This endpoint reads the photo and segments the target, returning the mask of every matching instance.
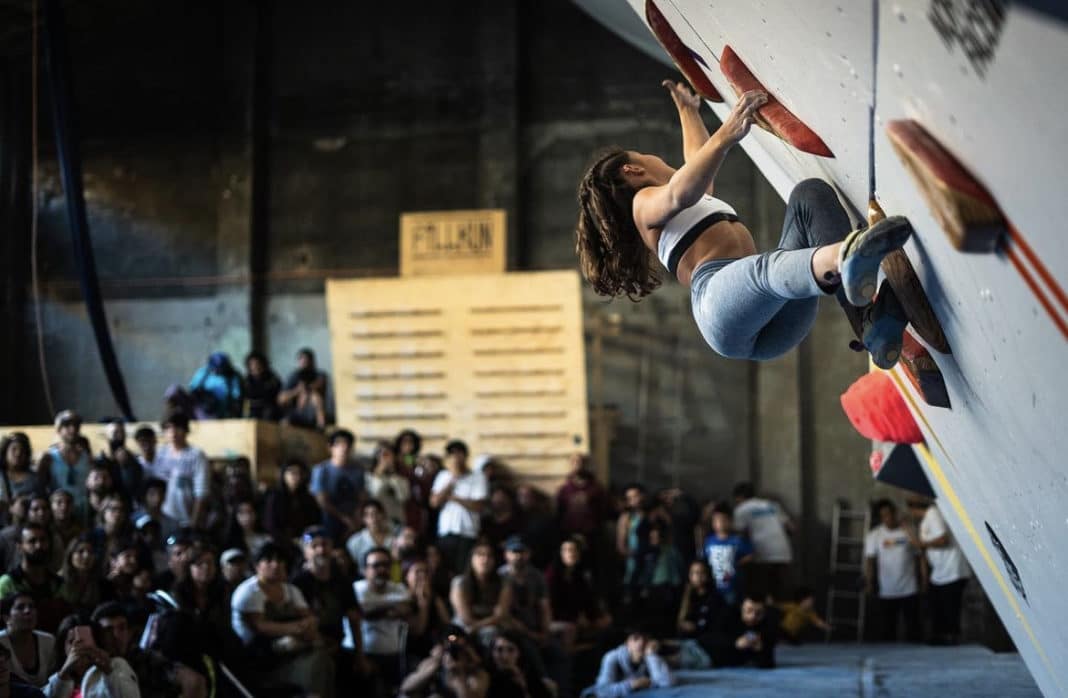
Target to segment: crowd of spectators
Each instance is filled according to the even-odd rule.
[[[69,410],[55,416],[56,443],[35,458],[25,434],[11,434],[0,443],[0,567],[0,687],[6,660],[14,695],[81,696],[240,696],[238,684],[254,696],[518,696],[522,697],[615,696],[674,683],[673,669],[733,666],[774,667],[777,642],[799,642],[828,627],[814,609],[811,590],[791,592],[791,522],[779,506],[739,483],[730,502],[698,503],[678,489],[651,494],[636,482],[610,494],[578,454],[554,500],[489,458],[471,458],[464,441],[451,440],[440,455],[423,453],[419,434],[408,429],[361,458],[354,435],[343,428],[329,432],[329,459],[317,464],[286,461],[275,484],[254,483],[247,459],[213,465],[196,443],[188,414],[171,410],[161,423],[163,439],[148,425],[135,428],[131,447],[122,423],[109,424],[107,449],[94,456],[80,431],[81,417]],[[941,560],[930,580],[947,609],[935,630],[947,643],[959,634],[959,594],[966,576],[936,510],[916,531],[897,522],[890,505],[867,541],[886,622],[903,613],[911,636],[912,602],[901,566],[921,549]],[[249,355],[247,378],[231,380],[211,362],[194,380],[193,394],[208,390],[221,417],[239,397],[244,407],[257,400],[263,416],[280,416],[288,403],[307,410],[309,428],[323,426],[313,357],[296,387],[278,381],[261,355]]]

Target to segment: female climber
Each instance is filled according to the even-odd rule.
[[[837,294],[841,302],[863,309],[863,341],[877,365],[888,369],[897,361],[906,322],[902,313],[871,305],[881,258],[904,245],[912,229],[903,217],[889,217],[869,227],[851,232],[849,218],[830,185],[814,178],[800,182],[790,195],[778,248],[758,255],[752,236],[729,204],[712,196],[715,177],[728,151],[748,134],[758,110],[768,99],[762,91],[745,92],[717,131],[710,137],[699,114],[700,100],[684,83],[664,82],[678,109],[683,133],[684,165],[675,170],[657,156],[613,147],[598,155],[581,180],[578,193],[580,212],[575,237],[582,273],[599,295],[625,296],[635,300],[652,292],[661,283],[652,262],[652,253],[682,284],[690,286],[693,315],[706,342],[724,357],[763,360],[779,357],[801,342],[813,326],[820,295]]]

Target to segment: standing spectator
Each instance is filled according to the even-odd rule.
[[[66,489],[58,489],[51,493],[49,500],[52,513],[52,527],[59,535],[63,542],[64,550],[71,541],[79,536],[85,529],[84,525],[75,518],[73,496]]]
[[[259,524],[255,504],[250,498],[236,502],[231,519],[226,544],[226,548],[243,548],[254,556],[256,549],[272,539]]]
[[[632,483],[625,486],[623,490],[624,507],[617,520],[616,529],[616,551],[624,561],[623,587],[624,591],[624,603],[629,603],[635,595],[640,575],[640,559],[642,544],[639,531],[644,518],[645,506],[645,489],[640,483]]]
[[[710,657],[714,667],[752,666],[767,670],[775,667],[775,647],[777,643],[780,619],[776,610],[767,606],[763,597],[747,594],[740,606],[727,607],[718,628],[711,633],[699,637],[698,642]]]
[[[45,489],[37,474],[31,469],[32,459],[31,446],[28,437],[23,432],[14,432],[0,440],[0,499],[3,503],[5,512],[16,496],[41,492]]]
[[[688,582],[683,594],[677,617],[677,631],[681,637],[692,638],[709,633],[716,629],[726,605],[712,580],[708,565],[699,559],[690,564],[688,574]]]
[[[215,352],[210,355],[206,364],[196,371],[189,385],[189,391],[195,403],[195,414],[198,419],[224,419],[241,417],[242,407],[242,378],[232,364],[229,356],[222,352]]]
[[[671,527],[662,511],[649,517],[647,530],[643,535],[645,542],[642,549],[640,574],[638,578],[638,593],[641,600],[641,619],[651,627],[661,632],[669,633],[674,625],[671,621],[676,613],[685,573],[681,557],[670,538]]]
[[[730,605],[738,603],[744,590],[744,570],[753,560],[753,548],[747,540],[731,532],[731,512],[727,503],[717,503],[712,512],[712,531],[704,541],[703,556],[711,573],[716,589],[726,603]]]
[[[694,536],[695,529],[700,519],[700,511],[697,502],[688,494],[679,488],[668,488],[658,492],[657,498],[669,517],[671,529],[671,540],[681,559],[684,568],[688,568],[689,564],[695,559],[696,542]]]
[[[518,511],[518,505],[515,497],[511,490],[501,485],[492,486],[489,502],[489,510],[482,520],[482,525],[481,529],[484,537],[492,544],[499,554],[503,554],[503,543],[512,536],[522,534],[526,526]]]
[[[471,552],[469,563],[463,572],[452,580],[449,598],[455,613],[454,622],[464,628],[467,633],[476,634],[482,644],[487,645],[502,624],[506,624],[509,619],[508,611],[512,606],[511,587],[505,584],[497,572],[493,548],[485,543],[478,543]]]
[[[4,597],[0,602],[0,612],[4,625],[4,631],[0,633],[0,645],[10,653],[11,672],[21,681],[38,688],[46,685],[53,666],[55,646],[55,638],[50,634],[37,630],[37,611],[34,599],[28,594],[16,593]]]
[[[899,619],[904,620],[905,636],[909,642],[918,642],[920,637],[916,559],[918,552],[911,542],[909,534],[898,519],[896,508],[890,500],[884,499],[876,503],[880,524],[868,533],[865,540],[865,565],[866,593],[873,594],[877,567],[878,591],[878,606],[882,641],[893,642],[897,640]]]
[[[78,414],[70,410],[64,410],[56,415],[54,422],[60,441],[48,449],[42,456],[37,469],[37,476],[46,486],[49,491],[62,488],[70,492],[73,498],[76,519],[84,522],[88,514],[88,493],[86,489],[86,481],[91,465],[90,453],[80,435],[82,420]]]
[[[921,515],[918,540],[914,542],[918,549],[925,552],[929,571],[929,596],[932,615],[933,644],[959,644],[961,632],[960,625],[963,592],[971,574],[970,568],[936,504],[921,500],[913,500],[908,504],[915,517]]]
[[[657,654],[658,644],[648,633],[640,630],[629,631],[625,643],[606,653],[602,659],[595,686],[583,692],[583,695],[593,694],[598,698],[620,698],[634,692],[650,688],[666,688],[674,685],[675,680],[666,661]]]
[[[313,526],[305,531],[302,537],[303,564],[291,581],[300,590],[313,614],[318,618],[320,636],[324,639],[328,651],[335,657],[340,686],[342,677],[362,676],[370,673],[367,661],[363,654],[362,633],[352,632],[353,647],[346,649],[341,648],[345,637],[345,625],[352,629],[360,628],[361,612],[353,586],[344,576],[342,570],[335,559],[333,541],[322,526]]]
[[[86,481],[88,512],[89,516],[87,520],[88,527],[92,529],[102,525],[104,505],[116,491],[114,481],[111,470],[106,463],[94,462],[91,466]]]
[[[574,454],[571,459],[571,469],[564,483],[556,494],[556,508],[561,534],[566,537],[578,535],[583,537],[587,542],[590,555],[589,569],[599,569],[595,551],[600,547],[602,523],[607,519],[611,509],[608,495],[587,466],[585,457],[580,454]]]
[[[156,457],[157,455],[157,436],[155,430],[151,427],[146,425],[138,428],[134,433],[134,440],[138,447],[139,453],[137,457],[146,477],[150,477],[157,469]]]
[[[237,586],[232,597],[232,628],[256,662],[257,672],[266,684],[285,683],[295,684],[306,692],[329,696],[333,694],[333,666],[325,652],[317,646],[319,622],[309,608],[300,590],[287,582],[284,549],[272,543],[260,547],[255,557],[255,574]]]
[[[382,504],[373,498],[365,502],[362,507],[362,520],[365,527],[348,538],[345,547],[361,575],[367,574],[364,565],[367,553],[371,550],[377,548],[384,548],[389,550],[397,533],[396,525],[387,518]]]
[[[521,484],[516,489],[516,498],[519,508],[519,516],[525,525],[522,535],[530,547],[532,565],[544,570],[556,556],[556,545],[560,538],[555,515],[550,511],[552,500],[545,493],[529,484]]]
[[[278,403],[278,397],[282,387],[280,378],[272,369],[266,356],[258,351],[251,351],[246,355],[245,360],[246,373],[243,390],[245,401],[245,407],[243,413],[247,418],[271,421],[277,421],[280,417],[280,409]]]
[[[391,690],[399,685],[403,675],[402,664],[404,659],[405,643],[409,620],[413,614],[413,605],[411,593],[404,585],[390,581],[389,576],[392,561],[389,551],[384,548],[374,548],[366,554],[364,562],[367,577],[354,583],[355,594],[363,613],[363,618],[360,624],[364,654],[369,658],[393,695]]]
[[[134,513],[134,519],[138,520],[142,517],[147,517],[159,525],[161,535],[164,541],[176,532],[180,527],[177,521],[163,512],[162,507],[166,500],[167,482],[156,477],[151,477],[145,480],[141,507]]]
[[[751,587],[759,593],[777,599],[784,598],[789,567],[792,562],[792,551],[788,533],[793,530],[793,523],[776,502],[754,496],[752,483],[742,482],[734,487],[734,529],[749,539],[753,547],[753,560],[749,570]]]
[[[293,541],[299,538],[304,530],[321,522],[322,516],[318,503],[308,488],[310,474],[306,464],[298,459],[290,459],[285,465],[282,471],[279,484],[268,491],[265,498],[264,515],[264,525],[268,533],[278,542]]]
[[[208,500],[211,493],[211,470],[206,456],[203,451],[190,445],[188,441],[189,419],[183,414],[179,413],[169,416],[162,425],[170,441],[159,449],[155,475],[167,483],[165,499],[161,508],[162,512],[176,521],[179,526],[199,527],[204,523]]]
[[[488,495],[488,484],[483,474],[469,470],[467,463],[469,451],[465,443],[454,439],[446,445],[446,469],[438,473],[432,487],[430,501],[432,507],[440,509],[438,521],[438,547],[453,569],[464,569],[480,532],[480,520]]]
[[[405,473],[398,471],[394,447],[389,442],[380,442],[375,450],[373,470],[366,475],[366,485],[369,496],[381,502],[387,517],[397,525],[402,525],[405,521],[405,506],[410,497],[410,483]]]
[[[128,500],[134,500],[140,496],[143,481],[145,477],[144,468],[137,458],[128,448],[126,444],[126,437],[125,424],[121,419],[115,419],[107,424],[105,430],[109,450],[101,454],[101,459],[109,464],[114,485],[120,490]]]
[[[314,353],[310,348],[302,348],[297,355],[297,369],[287,379],[283,389],[278,396],[278,404],[282,410],[285,421],[291,425],[312,428],[324,429],[328,421],[327,397],[328,387],[328,378],[326,373],[318,370]]]
[[[422,443],[421,438],[416,431],[409,429],[405,429],[398,434],[394,442],[394,450],[399,466],[407,472],[411,473],[415,469],[420,454]]]
[[[33,598],[38,611],[39,627],[46,632],[54,631],[60,620],[68,611],[69,605],[58,596],[61,579],[47,568],[51,556],[50,539],[47,529],[39,523],[27,522],[21,527],[20,546],[21,562],[0,578],[0,599],[14,592],[26,594]]]
[[[434,537],[437,531],[438,515],[438,508],[432,506],[430,500],[432,487],[438,474],[443,468],[443,462],[438,456],[428,454],[417,457],[415,468],[411,471],[410,486],[411,496],[409,500],[410,507],[408,512],[409,522],[419,533],[421,537],[429,535]]]
[[[597,635],[610,627],[613,617],[607,612],[605,602],[594,586],[592,575],[583,558],[583,551],[578,538],[567,538],[560,545],[558,557],[550,566],[546,575],[552,619],[550,630],[559,637],[565,650],[571,650],[576,643],[594,640]]]
[[[358,528],[355,513],[365,491],[365,470],[351,458],[355,438],[351,431],[339,428],[329,436],[330,459],[315,466],[312,473],[310,491],[316,498],[322,512],[322,523],[336,543],[344,540]]]

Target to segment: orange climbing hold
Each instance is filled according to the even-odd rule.
[[[723,98],[699,65],[705,63],[701,57],[685,45],[652,0],[647,0],[645,8],[647,22],[659,42],[671,57],[673,61],[689,82],[697,94],[710,102],[724,102]]]
[[[887,133],[892,145],[918,186],[932,214],[957,249],[966,252],[994,252],[1007,229],[1007,222],[994,197],[950,152],[943,147],[921,126],[913,120],[894,120],[887,125]]]
[[[898,443],[918,443],[923,441],[923,435],[904,400],[891,379],[885,372],[878,371],[866,374],[853,383],[840,399],[844,411],[856,430],[868,439]]]
[[[799,150],[818,156],[833,158],[833,153],[820,137],[784,106],[752,73],[730,46],[725,46],[720,59],[720,65],[722,72],[738,95],[750,90],[762,90],[768,94],[768,102],[758,110],[757,124]]]

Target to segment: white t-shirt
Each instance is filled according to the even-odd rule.
[[[380,618],[372,621],[365,618],[361,623],[361,631],[364,653],[387,655],[398,654],[405,650],[408,623],[400,618]],[[388,581],[381,591],[376,590],[365,578],[354,583],[354,591],[360,606],[366,616],[385,609],[408,603],[413,599],[406,585]]]
[[[480,516],[458,503],[450,500],[445,503],[440,511],[438,522],[438,536],[453,534],[473,539],[478,537],[480,530]],[[453,495],[462,499],[477,500],[484,500],[488,498],[488,482],[481,472],[470,471],[458,478],[452,491]],[[436,475],[432,488],[432,493],[438,493],[445,489],[454,478],[453,474],[447,470],[442,470]]]
[[[930,580],[932,584],[945,585],[971,576],[971,571],[960,548],[955,541],[936,505],[932,504],[928,507],[919,527],[920,542],[927,543],[944,535],[949,535],[949,543],[947,547],[929,548],[925,550],[930,567]]]
[[[916,565],[916,552],[902,526],[892,529],[881,524],[868,533],[865,540],[865,558],[877,558],[877,566],[880,598],[892,599],[910,596],[917,593]]]
[[[23,682],[39,688],[44,686],[52,673],[55,647],[55,639],[53,635],[37,630],[32,631],[36,639],[37,651],[37,671],[31,674],[21,665],[16,654],[13,649],[10,638],[7,631],[3,629],[0,633],[0,643],[6,647],[11,655],[9,660],[11,673]]]
[[[192,521],[194,499],[208,497],[211,487],[211,472],[207,457],[201,449],[190,447],[179,451],[169,444],[164,444],[157,452],[154,474],[168,483],[165,498],[161,508],[164,513],[177,521],[180,526],[190,525]]]
[[[231,601],[232,609],[232,628],[246,645],[251,644],[256,639],[256,633],[253,627],[246,622],[242,614],[262,613],[270,620],[294,620],[296,615],[293,611],[309,608],[301,591],[295,586],[287,583],[283,584],[283,600],[281,604],[273,605],[269,609],[267,597],[258,583],[258,579],[255,575],[240,583],[234,590]]]
[[[734,528],[748,537],[754,548],[754,563],[792,563],[792,550],[784,525],[788,518],[777,503],[759,498],[750,498],[738,505],[734,511]]]

